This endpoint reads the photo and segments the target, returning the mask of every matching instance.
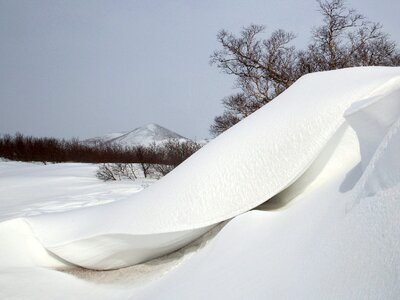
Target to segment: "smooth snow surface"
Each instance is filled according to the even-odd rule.
[[[10,282],[20,274],[15,268],[29,269],[24,278],[40,272],[54,284],[45,297],[54,298],[57,288],[65,289],[61,282],[69,282],[77,296],[89,299],[113,298],[120,299],[355,299],[398,299],[400,295],[400,168],[398,156],[400,149],[400,68],[370,67],[317,73],[305,76],[272,102],[209,143],[167,176],[139,193],[111,203],[67,211],[9,220],[0,224],[0,234],[7,246],[0,250],[0,264],[8,268],[0,282]],[[170,252],[194,240],[220,222],[233,218],[212,240],[186,260],[156,280],[136,287],[95,284],[101,288],[96,292],[93,283],[38,267],[73,269],[75,265],[97,270],[130,266]],[[38,299],[44,295],[34,285],[31,296]],[[8,293],[22,287],[14,282],[4,290]]]

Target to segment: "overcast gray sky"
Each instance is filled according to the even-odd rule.
[[[69,1],[44,0],[40,1],[0,0],[0,133],[12,133],[19,132],[38,136],[73,137],[86,138],[111,132],[127,130],[152,122],[157,123],[188,137],[205,138],[214,116],[223,111],[219,100],[233,92],[233,79],[208,64],[210,54],[217,48],[216,33],[223,28],[237,33],[242,26],[252,23],[267,25],[268,30],[280,28],[295,32],[298,36],[295,44],[302,47],[308,42],[310,27],[320,24],[315,0],[242,0],[196,0],[88,1],[83,0]],[[365,15],[372,21],[379,21],[395,41],[400,42],[399,0],[348,0],[349,5]]]

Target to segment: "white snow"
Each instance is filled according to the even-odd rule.
[[[137,194],[118,198],[110,203],[72,210],[8,220],[0,224],[0,284],[5,288],[0,290],[0,295],[22,299],[82,298],[89,299],[267,299],[397,299],[400,295],[400,168],[398,156],[400,149],[400,68],[370,67],[311,74],[302,78],[272,102],[206,145],[166,177]],[[99,270],[130,266],[167,253],[189,243],[220,222],[232,219],[209,241],[183,260],[178,259],[166,268],[161,267],[171,256],[154,261],[152,280],[137,285],[112,279],[106,284],[77,275],[76,265]],[[20,183],[22,193],[5,191],[1,194],[11,194],[16,201],[16,217],[20,207],[32,205],[41,199],[34,199],[28,180]],[[144,268],[130,267],[119,271],[93,271],[86,273],[86,277],[102,276],[115,279],[116,275],[135,273]],[[12,171],[7,171],[0,179],[18,183],[18,177],[12,180]],[[1,162],[6,170],[24,166],[17,163]],[[33,180],[41,175],[30,169],[25,174]],[[6,203],[6,218],[12,215],[13,206]],[[61,193],[69,194],[67,185],[58,187]],[[72,270],[62,274],[53,270],[61,268]],[[45,181],[51,182],[54,177],[49,174]],[[83,191],[87,183],[81,182]],[[90,189],[100,188],[94,184]]]
[[[13,162],[0,162],[0,193],[1,197],[0,206],[0,221],[6,219],[35,215],[60,211],[65,211],[77,208],[85,207],[112,202],[127,198],[153,183],[156,180],[150,179],[140,179],[134,182],[130,181],[120,181],[104,183],[94,176],[99,165],[93,164],[70,163],[54,164],[29,163]]]

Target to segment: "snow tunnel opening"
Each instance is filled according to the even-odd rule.
[[[56,268],[56,271],[65,273],[85,281],[101,284],[137,286],[142,286],[158,279],[171,270],[178,266],[187,259],[207,245],[225,226],[230,220],[228,220],[215,225],[208,231],[190,243],[174,251],[138,264],[133,265],[116,269],[104,270],[97,270],[85,268],[74,264],[72,267],[64,267]]]
[[[305,193],[313,190],[329,181],[333,174],[337,177],[348,164],[356,165],[359,160],[359,144],[356,135],[354,131],[347,122],[343,122],[332,137],[328,141],[322,150],[316,158],[305,171],[295,180],[283,190],[259,206],[254,209],[259,210],[268,211],[284,209],[295,203],[297,197]],[[357,177],[353,180],[357,181],[359,177]]]

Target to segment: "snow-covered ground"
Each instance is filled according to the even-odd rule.
[[[139,179],[135,181],[113,181],[105,183],[96,178],[95,176],[98,165],[94,164],[68,163],[55,164],[29,163],[6,161],[0,162],[0,193],[1,197],[0,206],[0,221],[12,218],[30,216],[45,213],[64,211],[70,210],[76,208],[85,207],[112,202],[128,198],[148,186],[156,180],[152,179]]]
[[[122,182],[104,183],[94,178],[94,166],[81,164],[39,165],[10,162],[0,162],[1,216],[4,220],[0,225],[0,297],[7,299],[304,299],[398,299],[400,295],[400,115],[400,68],[358,68],[312,74],[304,77],[272,102],[209,143],[164,178],[142,190],[143,183]]]

